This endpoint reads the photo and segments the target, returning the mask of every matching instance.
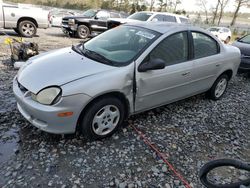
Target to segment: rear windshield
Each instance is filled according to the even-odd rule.
[[[153,15],[152,13],[138,12],[136,13],[135,13],[129,16],[128,19],[131,19],[143,21],[147,21],[149,18],[149,17]]]

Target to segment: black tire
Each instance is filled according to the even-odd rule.
[[[228,75],[224,74],[222,74],[214,83],[210,90],[207,93],[207,95],[210,99],[215,100],[219,100],[224,94],[227,88],[229,79]],[[227,82],[225,83],[225,87],[223,83],[224,88],[223,86],[221,89],[221,91],[218,95],[217,90],[218,92],[217,87],[221,87],[218,85],[223,81]]]
[[[80,116],[79,127],[84,136],[92,140],[103,139],[103,138],[111,136],[114,132],[116,132],[123,122],[125,117],[125,107],[123,103],[118,99],[114,97],[105,97],[103,98],[97,99],[91,106],[86,109],[85,113],[84,113]],[[116,107],[116,111],[119,110],[119,118],[111,120],[112,117],[108,116],[105,112],[106,112],[105,109],[102,113],[103,108],[106,108],[110,108],[112,111],[112,107]],[[101,115],[99,120],[100,120],[99,124],[101,124],[100,128],[101,130],[104,126],[108,128],[103,129],[101,133],[97,134],[99,126],[98,123],[94,123],[94,119],[98,116],[98,114],[102,114],[104,113],[103,117],[102,115]],[[109,121],[111,124],[115,124],[113,122],[117,123],[113,129],[109,131],[108,125],[109,127]]]
[[[78,35],[76,36],[82,39],[85,39],[89,37],[90,35],[90,31],[89,27],[88,27],[85,25],[82,25],[78,26],[76,34]]]
[[[18,34],[20,34],[18,28],[14,28],[13,30]]]
[[[35,24],[32,21],[26,20],[22,21],[18,24],[18,30],[21,36],[22,35],[24,37],[31,37],[35,36],[37,32],[37,28]]]

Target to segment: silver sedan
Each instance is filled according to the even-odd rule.
[[[128,116],[137,113],[174,102],[200,93],[206,92],[211,99],[218,100],[223,96],[229,81],[236,73],[240,62],[240,52],[237,48],[223,44],[215,37],[205,30],[187,25],[159,23],[144,23],[126,24],[108,31],[85,43],[39,55],[29,60],[19,71],[13,82],[13,88],[19,111],[31,124],[47,132],[59,134],[73,133],[78,130],[91,139],[99,139],[109,136],[117,130]]]

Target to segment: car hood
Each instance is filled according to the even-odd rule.
[[[42,89],[46,87],[53,86],[60,86],[70,82],[76,80],[86,77],[102,73],[117,68],[112,66],[111,66],[94,61],[88,58],[77,53],[70,48],[66,48],[58,50],[49,53],[38,55],[37,57],[33,58],[24,65],[19,71],[17,77],[18,82],[27,89],[32,92],[36,94]]]

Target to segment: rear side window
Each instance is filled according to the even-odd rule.
[[[177,33],[170,36],[163,40],[160,44],[156,46],[152,52],[150,54],[150,59],[159,58],[165,61],[166,65],[167,66],[168,66],[186,61],[187,61],[188,57],[188,41],[187,32],[180,32],[182,33]]]
[[[164,21],[164,19],[162,15],[155,15],[152,20],[153,21]]]
[[[163,17],[163,21],[170,22],[177,22],[176,18],[173,16],[167,15],[163,15],[164,19]]]
[[[180,17],[179,20],[180,18],[181,23],[189,23],[189,20],[185,18]]]
[[[209,36],[203,33],[197,32],[192,32],[193,39],[194,43],[194,58],[196,59],[209,56],[214,55],[219,53],[219,45],[216,40],[215,40]]]

